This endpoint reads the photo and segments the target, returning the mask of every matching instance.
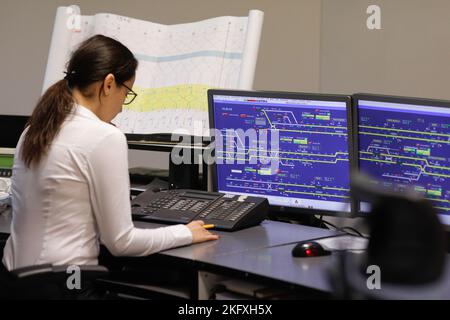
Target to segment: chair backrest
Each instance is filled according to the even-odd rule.
[[[63,300],[70,299],[91,299],[102,298],[103,293],[97,291],[95,284],[96,280],[102,277],[106,277],[109,273],[108,269],[102,266],[54,266],[47,264],[26,267],[9,271],[1,263],[0,270],[0,299],[26,299],[24,300],[34,299],[44,300],[49,299],[59,299]]]

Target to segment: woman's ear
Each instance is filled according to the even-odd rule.
[[[112,89],[115,84],[115,79],[114,75],[110,73],[105,78],[103,82],[103,91],[105,95],[106,96],[110,95]]]

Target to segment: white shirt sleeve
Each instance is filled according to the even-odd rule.
[[[87,177],[92,208],[96,219],[101,241],[114,256],[145,256],[163,250],[192,243],[192,232],[184,225],[177,225],[155,229],[139,229],[134,227],[131,217],[130,192],[130,187],[128,171],[128,159],[126,138],[119,130],[105,137],[87,156]]]

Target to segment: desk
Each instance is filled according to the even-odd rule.
[[[215,231],[220,235],[220,240],[167,250],[148,257],[132,258],[134,264],[138,261],[147,268],[156,259],[165,263],[167,267],[175,265],[181,269],[188,267],[197,279],[190,283],[195,286],[190,294],[183,290],[177,294],[175,290],[162,289],[166,294],[186,298],[207,298],[208,284],[201,279],[206,274],[213,275],[220,280],[226,277],[234,277],[261,282],[266,280],[268,284],[279,284],[285,287],[329,292],[330,288],[327,279],[327,269],[334,260],[332,256],[313,258],[295,258],[291,257],[291,251],[296,242],[335,235],[337,233],[329,230],[266,220],[261,225],[234,232]],[[0,232],[9,234],[10,222],[10,215],[0,217]],[[135,226],[141,228],[156,228],[166,226],[161,224],[142,222],[135,222]],[[149,285],[145,286],[135,283],[131,285],[137,290],[157,290],[157,287]]]
[[[247,251],[286,244],[295,243],[301,241],[331,236],[337,234],[336,232],[324,229],[310,227],[280,222],[264,220],[260,225],[254,227],[232,232],[217,231],[213,230],[211,231],[220,236],[220,240],[197,244],[189,246],[176,248],[164,251],[161,254],[169,256],[203,262],[209,262],[211,257],[226,255],[230,255]],[[135,226],[139,228],[154,228],[163,226],[165,225],[143,222],[134,222]]]
[[[267,281],[268,285],[280,285],[284,287],[312,289],[327,292],[331,291],[328,282],[328,266],[335,261],[332,257],[308,258],[292,258],[291,251],[294,245],[300,241],[332,236],[338,233],[329,230],[266,220],[258,226],[234,232],[213,231],[221,237],[218,241],[209,242],[171,249],[160,253],[161,256],[174,258],[177,262],[189,261],[194,263],[194,267],[198,272],[198,286],[195,291],[198,297],[204,299],[208,297],[207,291],[213,284],[228,277],[232,277],[259,282]],[[162,225],[142,222],[135,222],[136,227],[143,228],[152,228],[158,227]],[[209,281],[202,278],[203,272],[211,273],[217,277],[209,277]]]
[[[309,258],[298,258],[292,257],[291,252],[295,244],[290,244],[273,247],[260,248],[232,254],[213,256],[202,260],[203,264],[200,267],[215,269],[220,265],[220,269],[233,269],[241,273],[253,274],[261,278],[265,278],[312,289],[327,292],[331,291],[328,279],[328,269],[332,264],[337,262],[334,256],[328,256]]]

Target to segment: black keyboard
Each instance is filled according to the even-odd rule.
[[[187,223],[193,220],[202,220],[207,224],[214,224],[215,228],[219,229],[232,231],[256,225],[266,218],[268,210],[268,203],[266,198],[227,195],[220,193],[208,192],[182,189],[157,192],[146,191],[132,200],[132,213],[135,220],[151,221],[169,223]]]

